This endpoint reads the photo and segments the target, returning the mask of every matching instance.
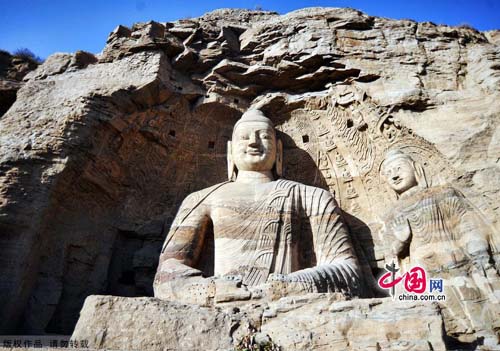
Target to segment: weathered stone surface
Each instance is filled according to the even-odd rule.
[[[425,166],[433,186],[449,184],[462,192],[498,236],[500,135],[500,74],[498,33],[373,17],[351,9],[330,9],[310,8],[281,16],[266,11],[220,10],[195,19],[166,23],[151,22],[113,31],[101,55],[56,55],[27,77],[12,108],[0,119],[0,244],[3,249],[0,268],[0,331],[70,333],[85,297],[95,293],[132,296],[152,295],[152,282],[161,245],[183,198],[189,193],[226,180],[226,145],[235,121],[251,106],[262,109],[277,127],[284,146],[284,176],[289,179],[329,190],[335,195],[352,236],[356,238],[367,260],[360,265],[377,276],[385,263],[387,248],[383,233],[383,214],[397,202],[378,171],[387,149],[402,148]]]
[[[0,50],[0,118],[10,107],[14,102],[16,98],[16,93],[23,84],[23,79],[27,74],[38,66],[38,63],[31,59],[25,57],[13,56],[6,51]]]
[[[41,331],[37,325],[47,325],[63,295],[74,295],[70,299],[83,299],[79,287],[73,292],[62,292],[65,279],[78,286],[79,274],[90,274],[88,288],[115,290],[122,272],[113,280],[108,280],[107,273],[116,230],[100,230],[94,216],[110,221],[104,228],[116,220],[113,207],[124,207],[122,200],[111,206],[113,196],[121,196],[107,184],[109,175],[126,176],[115,162],[110,159],[101,169],[91,160],[102,151],[88,149],[97,131],[107,134],[114,143],[111,148],[120,147],[122,142],[118,131],[125,124],[113,109],[125,109],[143,104],[147,105],[167,99],[170,95],[163,85],[173,83],[167,78],[169,64],[160,52],[154,53],[144,52],[114,63],[91,65],[84,69],[66,73],[66,79],[60,79],[58,75],[35,77],[28,81],[15,104],[2,119],[1,151],[3,195],[2,200],[2,246],[5,251],[3,269],[7,277],[2,286],[2,309],[12,318],[3,318],[2,323],[12,324],[12,320],[19,320],[25,307],[31,305],[24,321],[28,330]],[[68,309],[63,307],[57,320],[66,325],[64,314],[75,321],[80,306],[74,306],[74,310],[68,314]],[[119,268],[123,259],[129,260],[131,272],[134,252],[126,259],[123,254],[116,258]],[[147,251],[147,245],[139,237],[133,246]],[[81,212],[88,200],[87,214],[71,218],[73,211]],[[53,228],[44,234],[44,226],[55,227],[62,237],[55,239]],[[115,223],[121,227],[119,237],[126,237],[129,227]],[[107,267],[91,273],[97,261]],[[50,216],[50,203],[59,208]],[[54,60],[46,60],[50,71]],[[57,185],[53,184],[56,178],[64,182]],[[70,169],[72,162],[76,166],[74,174]],[[149,282],[141,286],[152,289]],[[24,161],[27,159],[37,159],[34,163]],[[72,181],[75,176],[85,181]],[[34,98],[27,104],[27,95]],[[163,152],[160,146],[155,146],[157,151]],[[42,73],[48,67],[42,64]],[[110,245],[101,246],[102,240]],[[60,177],[62,172],[70,177]],[[137,292],[121,292],[133,295]],[[62,192],[57,195],[59,185]],[[35,294],[28,303],[31,293]],[[154,235],[161,236],[161,230]],[[142,62],[143,68],[137,69]],[[121,99],[122,103],[115,105]]]
[[[94,348],[143,350],[148,349],[162,350],[167,349],[229,349],[232,345],[231,335],[238,324],[242,314],[229,311],[218,310],[166,302],[150,298],[130,298],[99,296],[92,296],[87,299],[81,312],[81,316],[72,338],[89,341],[89,346]],[[107,316],[114,316],[110,320]]]
[[[89,346],[93,348],[145,350],[186,349],[228,350],[236,347],[245,336],[257,333],[270,336],[273,343],[285,350],[445,350],[442,329],[442,320],[437,305],[405,302],[395,302],[390,299],[366,299],[338,302],[333,298],[323,295],[311,295],[296,299],[285,299],[269,304],[250,304],[246,306],[218,308],[205,308],[148,298],[130,298],[103,296],[92,296],[87,298],[72,338],[89,340]]]
[[[289,299],[287,303],[281,302],[277,303],[264,312],[264,317],[260,332],[267,334],[279,345],[285,350],[444,350],[445,346],[443,338],[442,321],[438,306],[434,304],[396,302],[390,299],[366,299],[338,302],[333,302],[320,299],[315,301]]]

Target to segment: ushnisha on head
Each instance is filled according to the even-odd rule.
[[[416,186],[423,188],[429,187],[428,186],[423,168],[408,155],[398,149],[388,151],[384,160],[381,165],[381,174],[392,189],[399,195],[403,194],[410,189]]]
[[[238,171],[255,171],[260,172],[273,171],[277,177],[282,176],[282,146],[281,142],[277,137],[272,121],[263,114],[261,110],[251,109],[243,114],[241,118],[235,124],[232,135],[232,141],[228,141],[228,176],[230,180],[235,180]]]

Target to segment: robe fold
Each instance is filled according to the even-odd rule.
[[[498,294],[500,287],[500,277],[489,260],[488,256],[497,252],[494,235],[488,235],[489,225],[481,219],[479,213],[467,199],[457,190],[449,186],[439,186],[424,189],[400,199],[386,219],[387,240],[392,241],[394,253],[402,256],[409,250],[409,265],[420,266],[426,270],[428,279],[442,279],[446,300],[442,302],[445,325],[448,333],[467,334],[473,331],[487,338],[496,339],[495,330],[500,330],[500,312]]]

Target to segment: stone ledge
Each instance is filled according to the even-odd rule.
[[[87,298],[72,338],[88,340],[90,348],[102,349],[153,350],[233,350],[241,339],[255,331],[269,335],[274,343],[285,350],[446,350],[443,338],[443,323],[439,308],[435,303],[396,302],[391,299],[361,299],[339,302],[324,293],[298,298],[287,298],[272,302],[250,302],[244,305],[227,305],[220,307],[207,308],[143,297],[133,298],[94,295]]]

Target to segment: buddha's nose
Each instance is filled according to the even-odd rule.
[[[398,180],[400,178],[399,175],[393,175],[392,178],[394,180]]]
[[[258,138],[256,134],[257,133],[251,133],[249,137],[249,146],[256,147],[258,146]]]

